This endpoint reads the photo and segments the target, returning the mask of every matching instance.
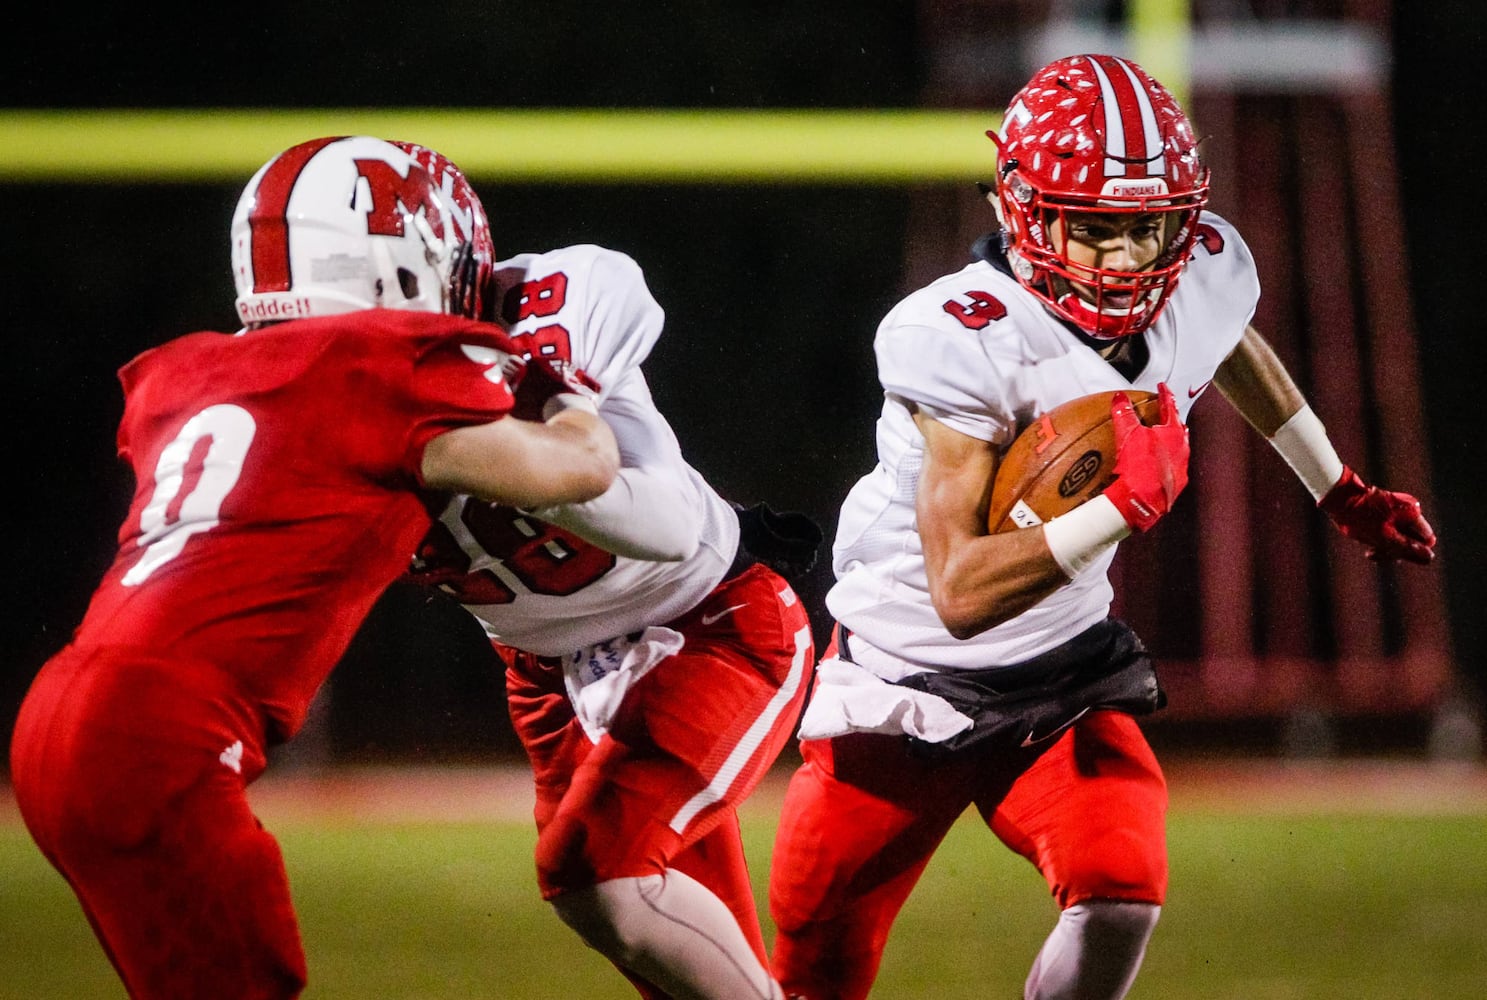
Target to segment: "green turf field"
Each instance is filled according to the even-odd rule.
[[[1487,994],[1487,815],[1411,816],[1388,812],[1269,809],[1262,816],[1175,805],[1170,820],[1172,879],[1170,899],[1132,998],[1224,1000],[1468,1000]],[[523,820],[494,823],[317,823],[298,816],[273,824],[286,851],[312,969],[308,1000],[630,998],[634,993],[535,898],[531,874],[532,831]],[[1023,972],[1055,915],[1037,875],[968,819],[955,829],[897,924],[874,997],[976,1000],[1018,999]],[[122,1000],[123,995],[68,891],[15,823],[0,824],[0,998],[7,1000]],[[745,826],[761,901],[771,832],[768,812],[746,812]]]

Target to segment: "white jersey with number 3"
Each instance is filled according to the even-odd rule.
[[[639,266],[624,253],[590,245],[578,245],[538,254],[522,254],[496,264],[500,311],[516,343],[529,347],[532,357],[567,357],[601,383],[600,414],[616,433],[623,465],[667,479],[670,511],[650,511],[652,517],[675,517],[698,525],[699,544],[691,558],[670,563],[618,557],[521,511],[459,497],[442,512],[442,545],[421,552],[412,576],[439,581],[479,619],[493,639],[531,652],[556,656],[674,619],[700,602],[722,578],[734,556],[740,531],[732,507],[684,460],[672,428],[656,408],[640,368],[660,334],[665,315],[648,290]]]
[[[1165,310],[1144,335],[1151,356],[1130,382],[1072,333],[1008,273],[980,260],[909,295],[887,314],[876,333],[875,350],[885,401],[876,432],[879,464],[852,489],[842,509],[833,554],[837,581],[826,599],[831,614],[853,633],[852,652],[869,645],[862,665],[890,680],[922,668],[984,668],[1017,663],[1056,646],[1108,615],[1112,594],[1107,572],[1115,550],[1028,611],[968,640],[951,637],[932,606],[914,505],[925,443],[911,416],[911,406],[962,433],[1005,449],[1037,416],[1062,403],[1090,393],[1131,388],[1155,392],[1164,381],[1174,393],[1183,419],[1241,337],[1258,301],[1259,287],[1252,256],[1235,230],[1221,218],[1205,212],[1195,252]]]

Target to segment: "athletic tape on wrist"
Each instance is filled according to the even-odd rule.
[[[1132,532],[1129,524],[1114,503],[1103,493],[1043,525],[1045,541],[1056,562],[1070,579],[1092,564],[1109,548],[1128,536]]]
[[[1307,404],[1300,409],[1267,440],[1289,465],[1314,498],[1319,502],[1342,476],[1344,465],[1331,442],[1322,423]]]

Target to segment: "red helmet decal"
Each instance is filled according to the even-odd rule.
[[[411,142],[393,141],[394,145],[406,152],[429,174],[435,187],[441,190],[451,204],[445,207],[453,209],[453,228],[460,238],[471,243],[481,260],[494,263],[495,251],[483,205],[461,170],[448,158],[434,150]]]
[[[1125,60],[1109,56],[1091,56],[1088,60],[1100,86],[1104,116],[1106,177],[1160,177],[1166,174],[1163,141],[1150,95]]]
[[[462,254],[466,262],[453,278],[451,292],[458,314],[474,317],[486,317],[491,304],[486,302],[486,291],[496,259],[496,253],[488,218],[477,194],[461,170],[443,154],[419,144],[394,140],[393,144],[407,153],[429,174],[435,187],[442,192],[450,216],[448,238],[464,243]]]
[[[290,196],[304,168],[319,151],[342,137],[328,137],[310,141],[291,148],[276,158],[263,174],[256,192],[254,206],[248,220],[252,239],[252,269],[255,292],[287,291],[291,286],[291,274],[287,211]]]
[[[430,175],[416,163],[410,164],[407,176],[400,175],[393,165],[381,159],[359,158],[353,161],[360,176],[368,182],[372,204],[365,209],[368,235],[391,236],[404,236],[404,212],[397,209],[400,203],[406,212],[415,213],[422,209],[426,218],[442,237],[443,221],[440,207]]]

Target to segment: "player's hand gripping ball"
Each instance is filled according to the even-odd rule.
[[[1016,438],[998,464],[988,515],[989,532],[996,533],[1036,526],[1070,510],[1105,491],[1114,481],[1117,451],[1116,429],[1112,417],[1112,404],[1117,392],[1111,390],[1074,399],[1042,414]],[[1144,425],[1156,424],[1160,412],[1158,395],[1130,388],[1123,391]]]

